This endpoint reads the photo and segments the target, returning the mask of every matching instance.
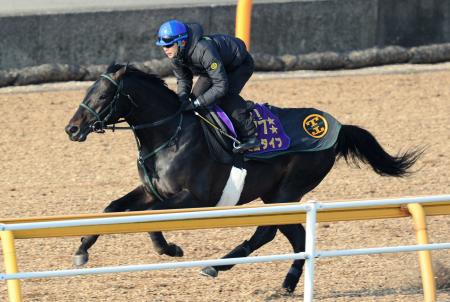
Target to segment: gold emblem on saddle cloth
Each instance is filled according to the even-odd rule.
[[[328,125],[327,121],[322,115],[316,114],[312,114],[308,116],[303,120],[303,128],[307,134],[308,134],[314,138],[322,138],[327,133],[328,129]]]

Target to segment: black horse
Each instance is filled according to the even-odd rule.
[[[205,207],[215,206],[220,198],[232,167],[216,161],[211,156],[198,118],[191,112],[182,112],[176,94],[157,76],[143,72],[134,67],[116,64],[108,67],[107,71],[89,88],[83,101],[65,129],[72,141],[85,141],[90,132],[102,132],[123,118],[134,132],[139,149],[138,168],[142,183],[131,192],[109,204],[104,211],[108,212]],[[264,203],[278,203],[297,202],[320,183],[331,169],[337,157],[343,157],[347,160],[359,160],[370,165],[377,174],[400,177],[406,175],[422,152],[414,150],[397,156],[388,155],[368,131],[352,125],[342,125],[337,141],[333,147],[322,151],[291,153],[273,158],[269,161],[246,161],[242,163],[247,172],[244,186],[238,202],[239,206],[261,197]],[[287,225],[259,226],[249,240],[245,240],[224,257],[245,257],[272,240],[278,229],[287,238],[296,253],[305,251],[305,230],[301,224]],[[183,255],[182,248],[172,243],[168,243],[161,232],[153,232],[149,234],[157,253],[178,257]],[[295,260],[292,265],[283,283],[283,288],[289,292],[293,292],[301,276],[304,260]],[[74,256],[77,266],[88,262],[88,249],[97,241],[98,235],[82,237],[82,243]],[[231,269],[232,265],[205,268],[202,273],[216,277],[219,271]]]

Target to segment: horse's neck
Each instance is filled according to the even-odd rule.
[[[135,134],[140,144],[142,154],[149,154],[167,143],[176,135],[173,141],[177,147],[173,149],[162,148],[166,151],[158,152],[155,156],[155,161],[162,155],[161,161],[165,161],[164,154],[173,159],[174,154],[167,154],[168,149],[170,153],[189,152],[190,154],[199,153],[204,156],[208,153],[207,144],[202,133],[200,123],[196,117],[192,114],[183,114],[181,127],[181,131],[177,132],[181,120],[181,113],[162,125],[155,127],[150,127],[135,131]],[[165,86],[164,87],[156,83],[149,83],[141,80],[137,80],[130,83],[129,89],[135,92],[133,98],[138,106],[127,119],[128,123],[132,126],[142,125],[152,123],[174,115],[179,109],[180,105],[177,96]]]
[[[177,98],[164,87],[154,87],[151,85],[140,85],[134,84],[137,86],[130,88],[135,91],[134,100],[137,104],[137,108],[126,118],[128,123],[132,126],[147,125],[156,122],[173,115],[179,110],[179,106]],[[147,127],[143,129],[136,130],[135,134],[143,148],[149,150],[154,150],[168,141],[175,133],[180,121],[180,116],[176,116],[163,124],[155,127]]]
[[[170,175],[170,171],[178,171],[179,175],[176,179],[179,180],[184,179],[184,176],[190,177],[191,173],[184,173],[185,171],[194,170],[198,171],[206,166],[205,156],[208,156],[208,151],[206,143],[204,140],[198,120],[193,116],[185,114],[175,117],[167,128],[174,130],[158,138],[155,136],[158,130],[164,127],[164,126],[148,130],[144,129],[134,134],[138,136],[139,145],[138,146],[140,159],[144,159],[145,166],[156,174],[151,175],[161,177],[161,181],[171,183],[170,188],[174,183],[175,179],[171,179],[166,175]],[[203,163],[201,167],[193,165],[195,158],[202,158]],[[181,116],[183,118],[180,131],[176,134],[175,123],[177,128]]]

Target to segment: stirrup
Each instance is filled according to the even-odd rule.
[[[243,153],[248,150],[256,148],[260,146],[260,141],[257,137],[253,137],[248,140],[249,141],[244,142],[244,141],[239,144],[236,144],[236,142],[233,143],[233,153]]]

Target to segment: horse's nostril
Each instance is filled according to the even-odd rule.
[[[74,134],[78,132],[79,130],[79,128],[77,126],[73,125],[70,125],[66,126],[66,132],[69,134]]]
[[[78,127],[74,126],[72,126],[69,131],[72,133],[74,133],[78,132]]]

